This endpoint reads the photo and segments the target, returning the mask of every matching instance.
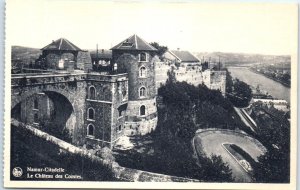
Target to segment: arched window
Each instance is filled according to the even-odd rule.
[[[38,100],[36,98],[34,101],[34,108],[33,106],[34,109],[38,109]]]
[[[146,88],[145,87],[141,87],[139,90],[139,96],[141,97],[145,97],[146,95]]]
[[[90,119],[94,120],[95,118],[95,112],[93,108],[88,108],[88,119]]]
[[[96,92],[95,87],[91,86],[89,89],[89,99],[95,99],[96,96]]]
[[[142,77],[146,77],[147,73],[146,72],[146,68],[143,66],[142,66],[139,71],[139,76]]]
[[[140,115],[143,116],[145,115],[146,108],[143,104],[140,108]]]
[[[90,136],[94,136],[94,126],[91,124],[89,124],[87,128],[87,135]]]
[[[138,61],[147,61],[146,57],[147,59],[147,57],[146,53],[140,53],[140,57],[139,55],[140,60]]]

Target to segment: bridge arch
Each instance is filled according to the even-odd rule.
[[[11,117],[25,123],[32,124],[44,131],[57,137],[67,141],[72,142],[73,140],[73,134],[76,124],[76,114],[75,109],[71,101],[65,93],[57,91],[44,90],[42,91],[31,91],[27,93],[23,93],[21,97],[16,97],[12,98],[12,102]]]

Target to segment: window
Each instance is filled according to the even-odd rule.
[[[143,62],[147,61],[147,54],[145,53],[140,53],[139,56],[139,61]]]
[[[145,97],[146,95],[146,88],[145,87],[141,87],[139,91],[139,96],[141,97]]]
[[[60,59],[58,63],[58,65],[59,69],[63,69],[64,67],[64,60],[62,59]]]
[[[123,126],[119,125],[118,129],[119,133],[121,131],[121,127]]]
[[[146,68],[143,66],[142,66],[139,71],[139,76],[142,77],[146,77],[147,72],[146,74]]]
[[[122,92],[122,99],[123,101],[126,97],[127,92],[125,88]]]
[[[36,98],[34,101],[34,106],[33,107],[34,109],[38,109],[38,100]]]
[[[90,136],[94,136],[94,126],[91,124],[89,124],[87,128],[87,135]]]
[[[89,89],[89,99],[95,99],[96,94],[95,87],[91,86]]]
[[[145,109],[146,109],[144,105],[143,104],[140,108],[140,115],[143,116],[145,115]]]
[[[128,39],[122,43],[122,47],[132,47],[133,45],[133,44],[131,41],[130,43]]]
[[[117,111],[119,112],[119,117],[123,116],[122,115],[122,110]]]
[[[38,123],[38,114],[36,113],[35,112],[34,116],[33,120],[34,118],[34,123]]]
[[[94,120],[95,118],[95,112],[93,108],[89,108],[88,111],[88,119],[90,119]]]

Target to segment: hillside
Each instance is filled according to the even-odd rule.
[[[290,67],[291,61],[291,57],[286,55],[275,56],[273,55],[250,54],[240,53],[235,53],[213,52],[194,52],[192,53],[200,59],[209,60],[209,57],[212,62],[216,62],[220,59],[221,62],[225,63],[226,66],[235,66],[240,65],[248,66],[254,63],[275,64],[279,64],[283,67]],[[12,52],[11,56],[12,60],[12,65],[29,64],[37,59],[41,53],[41,49],[19,46],[12,46]]]
[[[34,63],[34,61],[38,58],[41,53],[41,50],[34,48],[25,47],[19,46],[12,46],[11,50],[11,54],[12,66],[28,65],[29,64],[32,62]]]
[[[203,59],[204,56],[204,60],[209,60],[210,57],[212,62],[219,61],[219,57],[221,62],[225,63],[226,66],[248,65],[252,65],[254,63],[275,64],[279,64],[279,63],[285,66],[286,67],[290,67],[291,61],[291,57],[286,55],[282,55],[278,56],[272,55],[251,54],[239,53],[233,53],[213,52],[195,52],[194,55],[196,55],[199,59]]]

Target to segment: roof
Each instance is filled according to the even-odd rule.
[[[113,50],[136,50],[153,51],[157,51],[157,49],[152,46],[144,40],[135,34],[134,34],[117,45],[110,49]]]
[[[50,50],[67,51],[82,51],[82,50],[66,39],[62,38],[59,39],[55,41],[51,41],[53,42],[41,49],[42,50]]]
[[[192,54],[188,51],[170,50],[172,51],[168,51],[182,62],[199,62],[199,59]]]
[[[101,49],[103,50],[98,50],[98,58],[101,59],[112,59],[112,51],[110,50],[105,50]],[[96,56],[96,51],[91,51],[90,53],[92,58],[95,59],[96,59],[97,55]]]

